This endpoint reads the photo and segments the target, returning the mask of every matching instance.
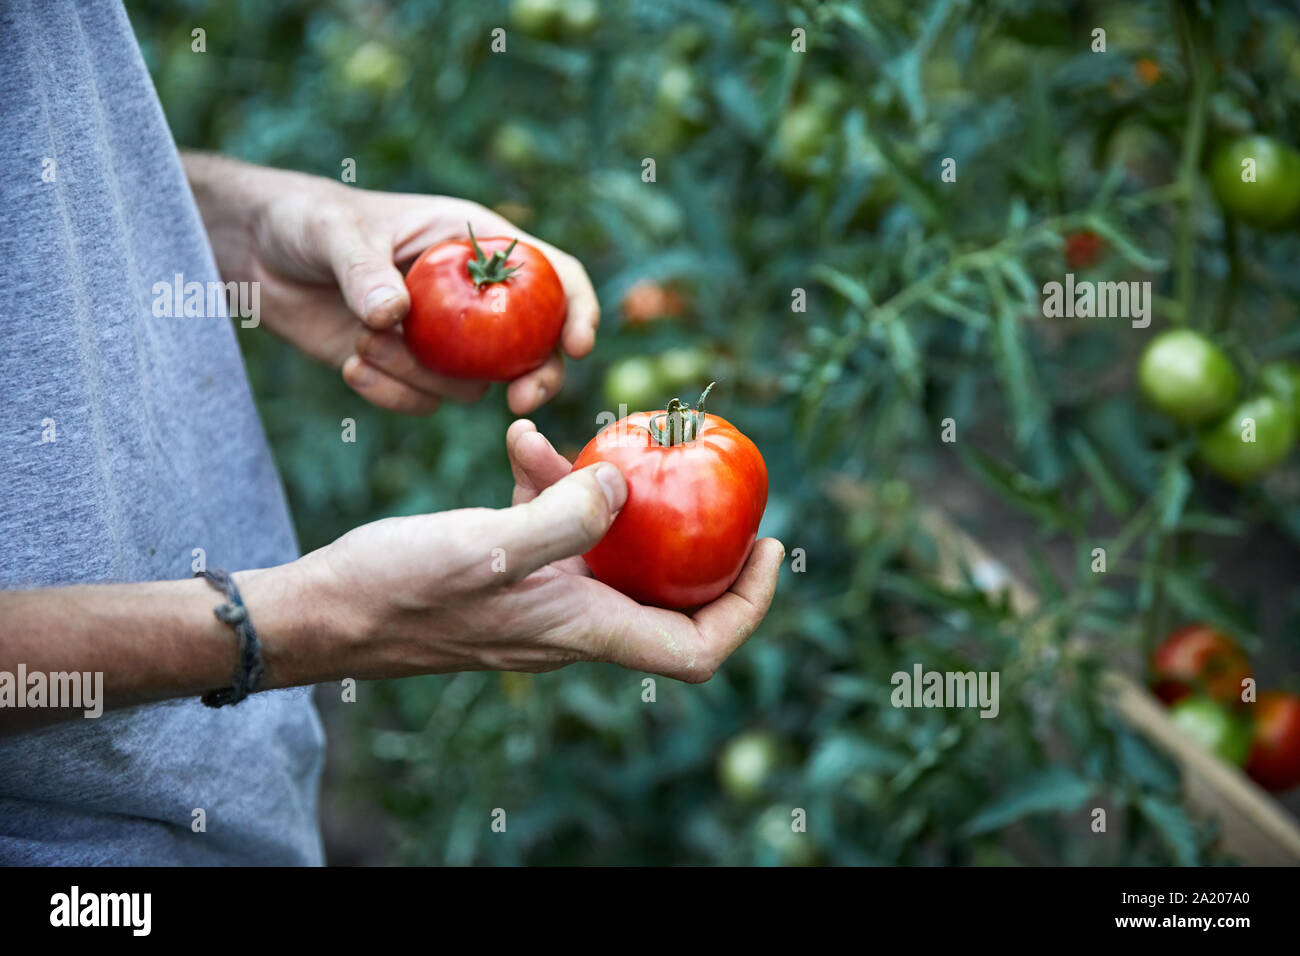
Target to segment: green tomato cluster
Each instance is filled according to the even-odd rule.
[[[697,348],[673,348],[654,357],[636,356],[623,359],[613,364],[606,375],[604,383],[605,398],[612,409],[624,404],[630,412],[661,409],[674,396],[674,392],[687,386],[706,386],[710,362],[709,354]]]
[[[1148,402],[1173,421],[1198,429],[1198,452],[1207,467],[1236,484],[1253,480],[1277,466],[1293,448],[1300,414],[1300,366],[1291,361],[1266,364],[1258,376],[1259,390],[1240,399],[1240,378],[1228,355],[1206,336],[1188,329],[1176,329],[1157,336],[1145,349],[1138,366],[1139,387]]]

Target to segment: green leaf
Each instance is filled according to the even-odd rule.
[[[1097,489],[1111,514],[1117,516],[1127,515],[1133,508],[1132,499],[1118,479],[1109,470],[1099,454],[1081,431],[1073,430],[1067,437],[1067,442],[1071,450]]]
[[[1162,273],[1168,268],[1168,264],[1163,260],[1146,254],[1142,251],[1137,242],[1132,239],[1108,218],[1100,214],[1091,214],[1087,220],[1088,227],[1109,243],[1120,256],[1141,271],[1151,273]]]
[[[960,828],[967,837],[998,830],[1029,815],[1053,812],[1062,814],[1074,812],[1093,794],[1093,786],[1067,767],[1056,765],[1034,774],[1011,785],[1001,795],[978,812]]]
[[[1162,474],[1161,483],[1156,501],[1156,507],[1160,527],[1170,531],[1178,524],[1192,486],[1192,480],[1186,468],[1181,461],[1172,460]]]
[[[1194,826],[1181,805],[1154,795],[1144,795],[1137,800],[1137,806],[1142,815],[1151,825],[1163,843],[1174,856],[1178,865],[1191,866],[1201,863],[1201,855]]]

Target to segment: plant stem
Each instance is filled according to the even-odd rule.
[[[1194,254],[1195,202],[1195,187],[1204,140],[1206,103],[1209,91],[1210,71],[1202,58],[1194,26],[1183,4],[1174,0],[1174,14],[1183,43],[1186,66],[1191,79],[1191,103],[1176,184],[1181,187],[1183,207],[1177,234],[1176,287],[1182,314],[1180,321],[1188,322],[1191,316],[1195,290]]]

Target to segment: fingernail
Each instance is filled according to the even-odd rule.
[[[626,485],[617,467],[606,462],[596,466],[595,477],[605,496],[609,507],[613,511],[617,511],[624,504],[626,497]]]
[[[352,354],[344,363],[342,370],[345,380],[355,389],[361,389],[373,382],[374,374],[371,368],[364,363],[358,356]]]
[[[546,400],[548,393],[548,389],[543,385],[539,385],[536,390],[537,400],[541,402]]]
[[[363,304],[363,310],[366,318],[372,318],[376,312],[390,305],[400,298],[400,292],[391,286],[381,286],[371,291],[366,297]]]

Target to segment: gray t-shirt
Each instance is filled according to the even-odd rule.
[[[229,318],[155,317],[156,283],[217,281],[216,266],[176,150],[124,10],[117,1],[5,0],[0,9],[0,330],[0,588],[188,578],[195,548],[203,548],[208,566],[234,570],[282,564],[299,554],[285,499],[254,406]],[[234,707],[211,709],[191,699],[112,712],[0,740],[0,864],[315,864],[323,861],[316,806],[324,736],[307,688],[259,694]],[[202,810],[206,832],[194,832],[195,810]]]

